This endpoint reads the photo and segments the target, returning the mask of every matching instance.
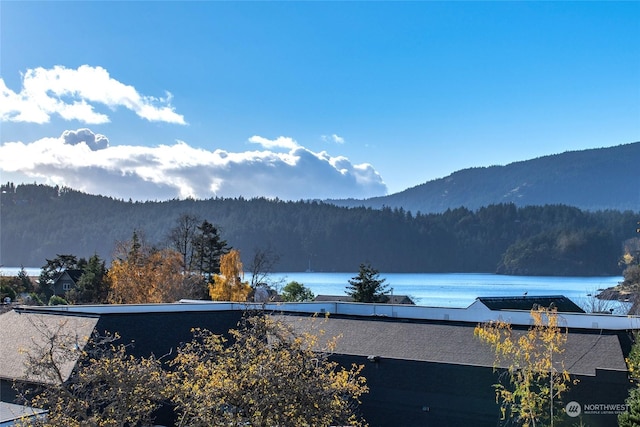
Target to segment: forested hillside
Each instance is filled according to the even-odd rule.
[[[472,209],[499,203],[513,203],[518,206],[564,204],[592,211],[609,209],[637,211],[640,207],[640,178],[637,173],[640,162],[640,142],[615,147],[568,152],[510,164],[505,166],[479,167],[458,171],[446,177],[428,182],[395,194],[363,200],[335,200],[331,202],[340,206],[364,206],[378,209],[387,206],[392,208],[401,207],[406,210],[425,213],[443,212],[450,208],[462,206]]]
[[[309,266],[316,271],[357,271],[360,262],[369,262],[382,272],[481,272],[540,275],[593,275],[622,273],[617,261],[622,257],[624,242],[636,236],[637,213],[613,211],[588,212],[562,205],[517,207],[513,204],[498,204],[477,209],[457,208],[437,214],[412,214],[402,209],[345,208],[318,202],[289,202],[261,199],[176,200],[161,202],[128,202],[48,186],[8,184],[2,187],[0,222],[0,265],[38,267],[57,254],[70,254],[87,258],[94,254],[110,260],[116,242],[130,239],[134,230],[141,232],[149,242],[162,246],[181,214],[189,213],[217,225],[230,246],[239,249],[246,262],[257,249],[271,251],[279,255],[281,261],[274,267],[280,271],[305,271]]]

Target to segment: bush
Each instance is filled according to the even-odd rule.
[[[11,287],[7,285],[0,285],[0,302],[5,300],[4,299],[5,297],[9,297],[13,302],[16,298],[16,294],[15,290]]]
[[[41,298],[35,292],[31,292],[28,296],[29,302],[31,304],[40,306],[44,305],[44,304]]]
[[[64,298],[54,295],[49,299],[49,304],[47,304],[51,306],[60,305],[68,305],[68,303]]]

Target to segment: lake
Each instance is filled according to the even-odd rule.
[[[440,307],[467,307],[479,296],[516,296],[526,294],[531,295],[564,295],[580,305],[591,299],[590,295],[596,295],[598,290],[614,286],[624,279],[620,276],[599,277],[513,276],[490,274],[466,273],[380,273],[379,277],[384,278],[394,295],[406,295],[411,297],[417,305]],[[281,272],[270,274],[270,283],[278,283],[278,289],[292,281],[296,281],[308,287],[316,295],[344,295],[349,279],[357,276],[357,272],[346,273],[296,272],[288,273]],[[4,275],[17,275],[20,269],[16,267],[0,267],[0,272]],[[36,276],[40,274],[40,268],[24,268],[29,275]],[[245,280],[250,280],[250,276],[245,276]]]
[[[590,299],[590,295],[596,295],[598,290],[614,286],[624,279],[620,276],[606,277],[549,277],[515,276],[469,273],[422,273],[418,274],[408,273],[380,273],[379,278],[383,278],[395,295],[409,295],[417,305],[443,307],[467,307],[478,297],[503,296],[534,295],[564,295],[580,305]],[[349,280],[358,273],[327,273],[303,272],[301,273],[273,273],[269,279],[273,282],[280,280],[283,285],[292,281],[296,281],[311,289],[315,295],[344,295]]]

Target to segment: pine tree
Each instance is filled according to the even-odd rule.
[[[378,302],[385,302],[387,299],[386,294],[388,286],[384,284],[386,279],[380,279],[378,270],[374,269],[370,264],[363,264],[360,264],[359,275],[349,280],[349,286],[347,286],[347,294],[351,296],[356,302],[363,302],[367,303]]]
[[[628,412],[625,412],[618,415],[618,423],[619,427],[636,427],[640,425],[640,387],[636,386],[631,389],[628,397],[625,402],[628,406]]]

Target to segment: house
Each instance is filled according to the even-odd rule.
[[[544,296],[526,296],[492,297],[478,297],[476,300],[487,307],[491,310],[525,310],[529,311],[536,306],[548,307],[552,306],[556,308],[558,312],[571,313],[586,313],[583,309],[568,298],[562,295]]]
[[[314,299],[315,302],[354,302],[353,298],[351,296],[345,295],[317,295]]]
[[[83,270],[75,269],[68,269],[63,272],[57,277],[52,285],[54,295],[64,297],[67,291],[69,291],[75,288],[83,273]]]
[[[386,303],[391,304],[404,304],[415,305],[415,304],[412,299],[408,296],[404,295],[387,295],[388,301],[387,299]]]
[[[11,383],[22,376],[25,351],[37,335],[37,324],[59,325],[70,337],[78,337],[79,348],[85,344],[81,337],[89,336],[92,330],[118,332],[124,342],[136,342],[130,351],[137,356],[170,354],[181,343],[191,340],[190,328],[199,327],[223,334],[234,327],[247,310],[258,310],[301,331],[308,331],[319,322],[325,337],[340,337],[330,357],[342,365],[363,364],[370,392],[362,397],[361,412],[371,426],[502,426],[493,387],[501,370],[494,372],[494,355],[490,348],[474,337],[473,330],[478,323],[499,319],[509,322],[516,334],[525,333],[532,321],[527,304],[511,310],[506,301],[478,299],[467,308],[426,307],[413,305],[367,304],[340,302],[264,303],[260,304],[200,301],[187,300],[172,304],[21,307],[0,316],[0,395],[3,401],[12,403]],[[565,368],[577,382],[562,401],[581,409],[580,418],[565,417],[564,423],[555,424],[570,426],[580,422],[594,427],[616,425],[616,413],[625,409],[624,402],[631,385],[625,361],[630,351],[634,331],[640,329],[640,317],[568,312],[559,312],[561,322],[569,331],[563,359]],[[547,301],[561,306],[561,300],[554,296]],[[168,419],[156,419],[160,424],[171,425]],[[326,318],[314,314],[331,313]],[[68,376],[72,365],[63,370]]]

